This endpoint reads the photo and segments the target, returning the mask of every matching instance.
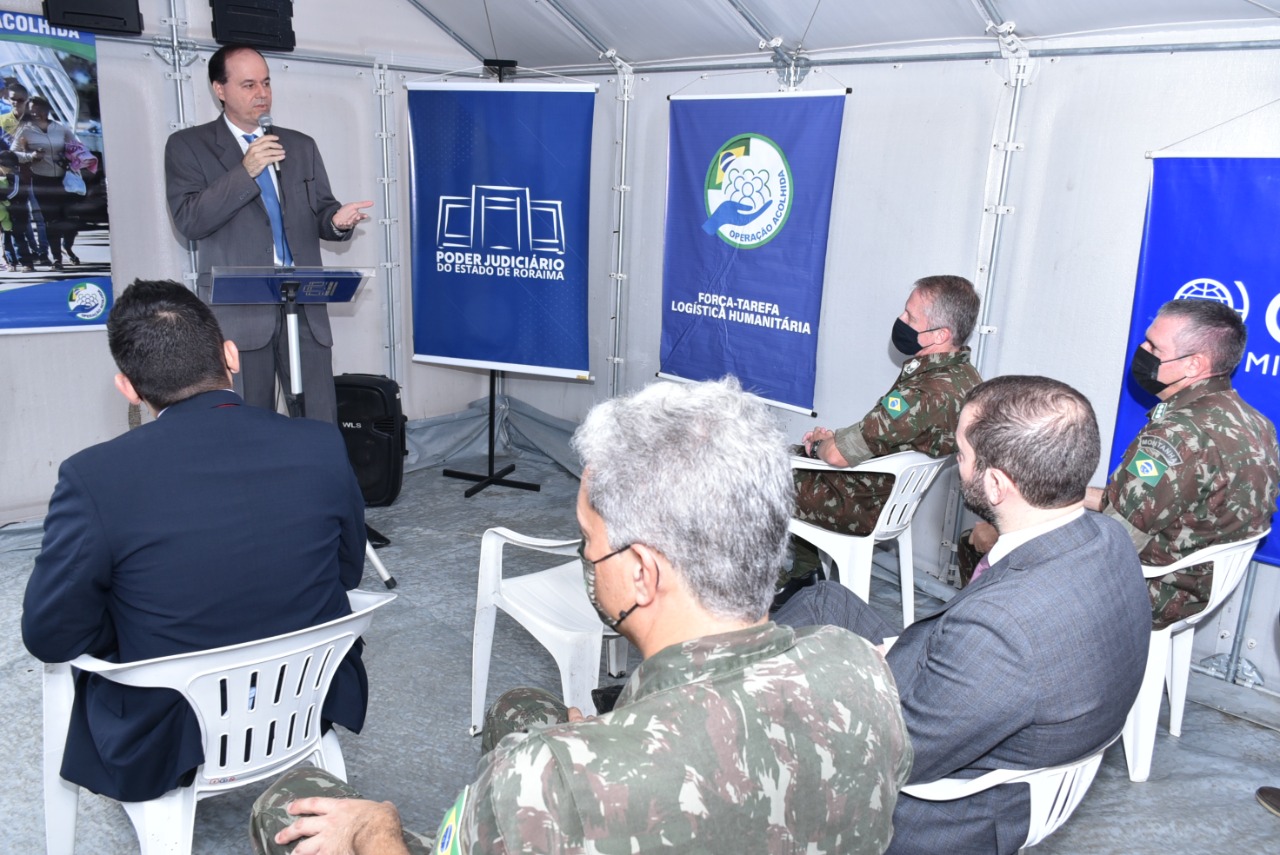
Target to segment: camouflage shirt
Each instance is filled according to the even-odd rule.
[[[964,347],[956,351],[909,359],[894,385],[858,423],[834,432],[836,446],[851,466],[895,452],[915,450],[936,458],[955,453],[955,432],[962,406],[968,392],[982,380],[970,363],[970,348]],[[837,531],[865,534],[871,531],[892,488],[892,478],[884,475],[815,472],[796,470],[797,518]]]
[[[1149,422],[1128,447],[1103,494],[1103,512],[1126,525],[1144,566],[1168,565],[1205,546],[1239,540],[1266,530],[1275,511],[1280,472],[1275,428],[1270,421],[1238,396],[1227,377],[1210,377],[1181,390],[1149,412]],[[1200,565],[1150,581],[1155,626],[1163,626],[1204,609],[1210,585],[1209,565]]]
[[[908,779],[912,756],[893,678],[882,658],[863,640],[838,627],[791,628],[768,624],[670,646],[643,662],[626,685],[613,711],[584,721],[540,728],[506,737],[483,761],[478,781],[461,795],[454,809],[457,852],[624,853],[655,851],[714,853],[769,852],[881,853],[889,843],[898,788]]]

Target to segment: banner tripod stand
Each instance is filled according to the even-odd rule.
[[[494,485],[503,486],[532,491],[540,491],[540,485],[532,483],[505,479],[515,468],[515,464],[509,464],[495,472],[494,467],[495,461],[496,390],[497,370],[490,369],[488,425],[488,475],[443,469],[442,476],[478,482],[464,492],[464,497],[469,498],[489,486]]]

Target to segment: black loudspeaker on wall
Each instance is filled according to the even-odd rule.
[[[297,43],[292,26],[293,4],[290,0],[210,0],[212,11],[212,32],[215,40],[220,44],[241,44],[281,51],[292,51]]]
[[[406,418],[402,413],[399,385],[385,376],[362,374],[342,374],[334,378],[337,397],[337,410],[339,426],[366,503],[369,507],[390,505],[399,495],[403,481],[404,459],[406,452]]]
[[[143,27],[138,0],[43,0],[43,15],[52,26],[108,33],[141,34]]]

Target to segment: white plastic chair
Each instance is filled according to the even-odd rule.
[[[528,537],[500,527],[487,530],[482,539],[472,657],[472,736],[482,731],[495,620],[498,607],[511,616],[551,653],[559,668],[565,705],[578,707],[586,716],[596,713],[590,692],[598,686],[601,649],[606,633],[610,638],[608,672],[615,676],[625,672],[626,639],[606,629],[587,597],[581,564],[577,554],[579,540],[552,540]],[[545,570],[504,578],[502,571],[503,547],[509,544],[547,553],[574,556],[571,562]]]
[[[370,625],[373,611],[394,599],[396,595],[355,590],[348,592],[353,614],[324,624],[259,641],[129,663],[111,663],[84,654],[71,662],[44,666],[44,785],[46,841],[48,855],[69,855],[74,851],[79,787],[60,777],[74,691],[72,668],[95,672],[110,680],[129,686],[170,688],[182,693],[195,711],[204,741],[205,759],[190,786],[179,787],[151,801],[122,803],[138,835],[142,855],[190,853],[197,800],[277,775],[307,760],[345,779],[345,765],[335,732],[320,736],[320,712],[336,668],[356,640]]]
[[[1212,546],[1197,551],[1170,565],[1158,567],[1143,566],[1144,576],[1150,579],[1203,563],[1213,563],[1210,597],[1204,610],[1151,634],[1147,666],[1142,683],[1123,730],[1123,741],[1131,782],[1145,782],[1149,776],[1162,699],[1166,686],[1170,703],[1169,731],[1172,736],[1180,736],[1196,625],[1225,601],[1240,583],[1260,540],[1268,535],[1270,530],[1245,540]]]
[[[872,473],[888,475],[894,478],[892,491],[885,503],[873,531],[864,536],[836,532],[793,518],[790,523],[790,533],[813,544],[821,553],[823,566],[828,578],[832,577],[831,565],[833,561],[838,570],[839,581],[865,601],[869,601],[872,562],[875,543],[897,539],[904,628],[914,622],[914,572],[911,531],[911,522],[922,498],[950,456],[936,459],[917,451],[906,451],[871,459],[853,467],[834,467],[820,460],[797,456],[791,457],[793,469],[835,473],[859,474]]]
[[[1118,734],[1098,750],[1081,759],[1068,764],[1031,770],[994,770],[972,779],[940,779],[933,782],[905,785],[900,792],[928,801],[949,801],[967,797],[999,785],[1025,783],[1030,787],[1030,817],[1028,835],[1020,850],[1035,846],[1059,828],[1077,808],[1094,779],[1105,751],[1118,738]]]

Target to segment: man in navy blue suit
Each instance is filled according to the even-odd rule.
[[[108,343],[118,369],[114,385],[133,404],[145,403],[156,415],[155,421],[71,456],[62,465],[45,522],[43,544],[25,593],[22,630],[27,650],[44,662],[64,662],[85,652],[115,661],[134,661],[271,637],[349,614],[346,592],[361,581],[365,549],[364,502],[337,428],[319,421],[288,418],[245,404],[230,387],[240,359],[207,306],[177,282],[136,281],[118,298],[108,321]],[[183,783],[203,759],[198,723],[185,701],[174,691],[130,688],[80,672],[61,776],[92,791],[123,801],[148,801]],[[359,732],[367,703],[367,680],[357,644],[337,671],[321,717]]]

